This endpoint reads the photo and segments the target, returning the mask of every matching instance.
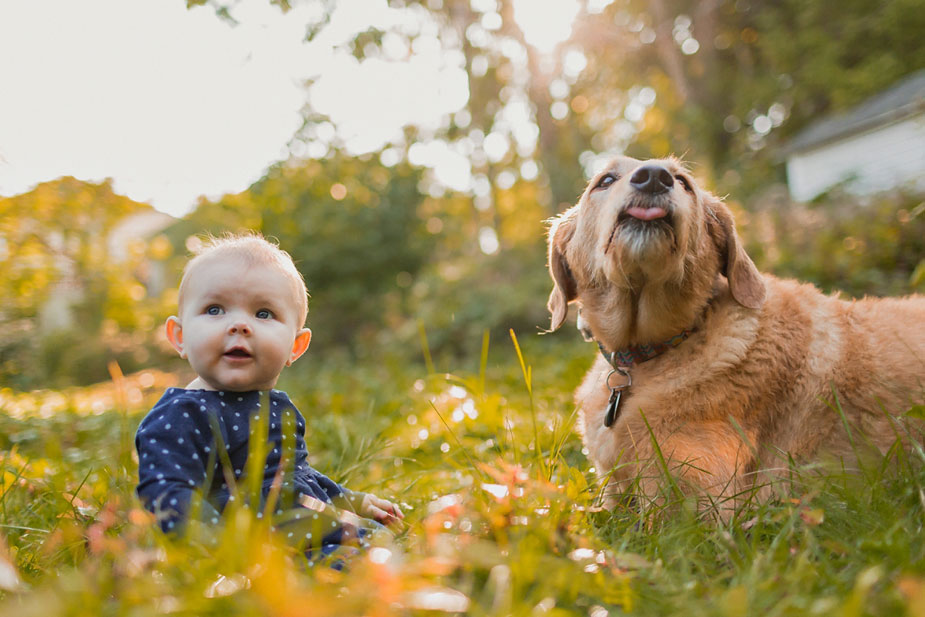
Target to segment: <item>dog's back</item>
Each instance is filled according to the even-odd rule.
[[[778,391],[775,417],[780,419],[778,433],[771,441],[775,447],[798,459],[809,460],[821,454],[851,459],[857,448],[871,446],[883,453],[901,437],[907,444],[910,430],[917,439],[922,436],[916,422],[906,423],[905,414],[925,399],[925,319],[925,296],[848,301],[825,295],[809,285],[767,276],[769,292],[761,331],[768,349],[779,349],[768,361],[769,367],[784,361],[791,365],[791,374],[780,383],[765,382],[763,387]]]

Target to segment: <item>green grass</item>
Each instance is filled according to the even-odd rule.
[[[309,421],[307,438],[314,466],[356,489],[372,491],[405,504],[407,527],[394,538],[378,538],[376,549],[352,559],[347,573],[309,566],[247,511],[228,512],[218,527],[195,527],[179,541],[160,535],[134,498],[135,464],[131,458],[132,432],[144,411],[115,404],[95,415],[67,408],[45,419],[33,412],[0,420],[0,615],[32,616],[83,615],[391,615],[463,613],[485,615],[925,615],[925,475],[919,450],[854,475],[795,471],[794,493],[776,503],[750,507],[723,525],[704,522],[683,501],[643,516],[630,510],[604,511],[597,507],[598,488],[575,431],[571,393],[595,354],[590,346],[561,343],[562,336],[494,342],[491,352],[460,368],[435,358],[436,373],[385,358],[353,365],[308,360],[282,382]]]

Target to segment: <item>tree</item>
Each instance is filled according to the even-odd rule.
[[[282,248],[291,254],[311,293],[309,324],[315,333],[314,346],[330,349],[339,346],[357,347],[388,322],[390,311],[401,311],[405,297],[432,250],[434,235],[426,231],[426,200],[418,189],[421,173],[405,163],[388,168],[372,157],[361,158],[335,155],[322,161],[310,160],[279,163],[244,193],[200,203],[197,209],[168,232],[180,254],[189,237],[206,231],[213,234],[251,229],[278,240]]]
[[[835,4],[766,0],[583,0],[570,37],[547,50],[532,43],[515,0],[391,0],[390,7],[408,17],[378,29],[371,26],[339,46],[338,53],[349,54],[364,62],[390,57],[389,46],[417,53],[443,53],[451,65],[464,67],[468,89],[466,104],[437,127],[407,126],[386,151],[423,168],[420,191],[427,194],[418,213],[439,228],[439,242],[411,297],[418,314],[445,330],[448,346],[462,345],[477,327],[495,329],[533,319],[548,279],[544,267],[542,221],[574,202],[601,154],[622,152],[642,158],[680,154],[709,189],[747,204],[782,178],[781,149],[790,137],[819,116],[851,105],[925,64],[925,0],[894,0],[879,5],[857,0]],[[308,105],[298,141],[310,143],[337,158],[351,155],[333,122]],[[451,188],[427,169],[435,164],[426,154],[433,143],[466,156],[472,176],[467,186]],[[308,40],[320,39],[339,3],[323,1],[321,16],[306,26]],[[217,10],[233,13],[233,2],[210,0]],[[543,11],[538,3],[524,3],[528,11]]]
[[[780,177],[779,150],[789,137],[820,115],[850,106],[925,64],[925,0],[891,0],[882,4],[853,0],[837,3],[766,0],[583,0],[570,37],[550,51],[540,50],[526,39],[512,0],[392,0],[392,8],[427,15],[418,21],[437,24],[442,51],[463,56],[471,93],[464,113],[451,117],[440,135],[424,137],[467,142],[462,150],[470,151],[474,175],[472,190],[481,224],[498,229],[498,215],[492,207],[495,187],[538,164],[539,199],[551,213],[573,201],[596,152],[625,151],[643,157],[679,154],[695,163],[720,192],[732,191],[744,199]],[[342,46],[360,58],[377,57],[386,35],[413,42],[425,29],[383,31],[369,29]],[[338,3],[321,1],[322,17],[307,26],[309,40],[323,33]],[[500,156],[487,156],[483,141],[493,134],[510,145]],[[526,108],[531,129],[512,131],[510,114]],[[209,0],[219,12],[230,16],[234,3]],[[411,131],[405,149],[418,137]],[[275,2],[285,11],[290,2]],[[479,188],[484,177],[490,189]],[[537,3],[530,11],[545,10]]]
[[[879,91],[910,72],[925,66],[925,43],[919,35],[925,25],[925,1],[899,0],[877,5],[861,0],[833,3],[762,0],[651,0],[616,0],[599,16],[587,15],[575,29],[576,38],[592,42],[598,53],[589,53],[589,66],[576,90],[593,101],[615,92],[638,92],[640,87],[651,88],[644,102],[648,104],[628,150],[641,156],[662,156],[673,150],[700,164],[697,169],[710,174],[721,194],[730,191],[745,199],[780,177],[779,153],[788,138],[821,115],[843,109]],[[622,110],[623,119],[638,117],[640,109],[632,100]],[[622,121],[617,113],[598,121],[599,126]]]
[[[153,212],[153,208],[114,193],[109,181],[95,184],[68,177],[40,184],[29,192],[9,198],[0,198],[0,268],[5,273],[0,279],[0,330],[4,335],[0,341],[0,380],[20,388],[62,386],[74,382],[99,381],[107,377],[107,361],[117,359],[128,368],[148,360],[150,339],[130,334],[153,325],[158,302],[149,296],[145,244],[111,247],[111,233],[129,216]],[[128,249],[125,255],[114,255],[113,248]]]

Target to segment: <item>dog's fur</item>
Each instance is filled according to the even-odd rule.
[[[604,417],[610,391],[605,383],[612,367],[600,356],[576,392],[583,442],[605,486],[606,505],[613,507],[616,496],[633,492],[645,502],[659,499],[667,477],[670,485],[689,487],[707,503],[719,504],[724,518],[742,495],[767,495],[791,463],[830,460],[854,468],[865,451],[885,453],[895,443],[906,445],[922,438],[922,424],[905,413],[923,400],[925,377],[925,297],[847,301],[823,294],[811,285],[760,274],[739,241],[730,210],[717,198],[699,187],[678,159],[645,161],[618,156],[590,182],[577,204],[554,220],[549,233],[549,269],[555,284],[548,303],[554,331],[564,323],[570,302],[580,303],[582,324],[607,351],[665,341],[687,329],[694,330],[687,340],[659,356],[631,367],[632,386],[624,393],[617,422],[605,428]],[[672,176],[673,184],[659,195],[640,190],[629,181],[642,165],[660,165]],[[668,215],[647,221],[627,213],[658,206]]]

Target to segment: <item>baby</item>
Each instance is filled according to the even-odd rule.
[[[181,527],[190,513],[192,496],[198,488],[206,494],[202,506],[208,521],[217,522],[219,513],[242,492],[237,487],[246,470],[248,451],[259,451],[252,442],[260,430],[266,437],[266,460],[259,478],[261,492],[260,517],[269,498],[276,507],[274,523],[306,546],[320,546],[325,555],[345,541],[364,536],[363,519],[352,515],[352,524],[343,524],[342,508],[387,525],[404,517],[398,505],[370,494],[350,491],[309,466],[304,438],[305,420],[284,392],[273,389],[283,368],[298,359],[309,346],[311,331],[303,326],[307,313],[307,289],[290,256],[257,234],[222,237],[211,241],[187,263],[179,288],[178,313],[166,321],[166,337],[181,356],[188,360],[197,377],[184,388],[169,388],[140,424],[135,441],[139,459],[138,495],[166,532]],[[326,528],[319,531],[319,512]],[[304,520],[315,525],[299,525]]]

